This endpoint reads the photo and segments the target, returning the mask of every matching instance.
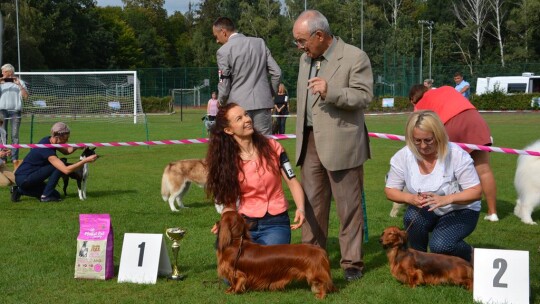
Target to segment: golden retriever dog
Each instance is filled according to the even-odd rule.
[[[226,293],[242,293],[249,290],[282,290],[289,282],[305,280],[311,286],[311,290],[317,298],[324,299],[327,293],[335,291],[330,271],[330,263],[326,251],[318,246],[307,244],[262,245],[252,242],[249,232],[248,225],[240,214],[233,210],[229,211],[224,210],[218,223],[218,236],[217,253],[218,275],[231,283]]]
[[[392,275],[399,281],[413,288],[419,285],[436,285],[443,284],[460,285],[472,292],[473,286],[473,268],[471,264],[463,259],[458,257],[440,254],[421,252],[407,247],[407,232],[394,226],[385,229],[379,240],[386,252],[389,262]]]
[[[204,159],[188,159],[186,160],[180,160],[170,163],[165,167],[162,179],[161,192],[163,200],[169,202],[171,211],[176,212],[180,211],[175,207],[175,201],[179,208],[188,208],[183,205],[182,199],[189,189],[191,183],[194,183],[201,187],[204,187],[207,181],[207,168]]]
[[[515,175],[514,184],[518,197],[514,210],[514,214],[521,219],[522,222],[527,224],[534,225],[538,224],[532,219],[532,213],[536,207],[540,206],[540,156],[519,155],[517,163],[517,167]],[[540,139],[534,143],[524,148],[524,150],[536,151],[540,151]]]

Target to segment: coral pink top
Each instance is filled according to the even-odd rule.
[[[288,209],[288,203],[285,197],[282,185],[281,174],[275,174],[267,166],[267,160],[263,159],[261,165],[259,159],[244,161],[242,167],[245,174],[239,173],[240,188],[242,195],[238,211],[239,213],[249,217],[260,218],[264,216],[267,212],[272,215],[277,215],[284,212]],[[269,139],[270,144],[277,155],[277,166],[279,166],[279,156],[284,150],[282,146],[273,139]]]
[[[444,124],[445,124],[451,119],[460,113],[470,109],[477,109],[470,102],[470,101],[452,87],[448,86],[443,86],[438,88],[427,91],[415,106],[415,111],[422,110],[432,110],[438,115]]]

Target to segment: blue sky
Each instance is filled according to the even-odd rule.
[[[189,2],[193,4],[195,4],[199,3],[199,0],[165,0],[164,9],[166,9],[169,15],[173,14],[175,11],[179,11],[183,13],[187,11]],[[123,4],[121,0],[97,0],[98,6],[123,6]]]

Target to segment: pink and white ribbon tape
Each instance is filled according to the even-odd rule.
[[[92,143],[50,144],[16,144],[8,145],[0,144],[0,149],[7,148],[50,148],[73,147],[77,147],[81,148],[86,147],[114,147],[137,146],[148,146],[165,145],[188,144],[203,144],[208,143],[209,139],[207,138],[200,138],[198,139],[167,140],[153,141],[141,141],[119,142],[114,142],[102,143],[96,142]],[[278,140],[296,138],[296,136],[292,134],[278,134],[267,136],[271,138]]]
[[[168,140],[152,141],[132,141],[128,142],[90,143],[58,144],[16,144],[8,145],[0,144],[0,148],[50,148],[73,147],[115,147],[138,146],[174,145],[179,144],[204,144],[209,142],[208,138],[201,138],[197,139]],[[521,150],[509,148],[505,148],[461,143],[455,143],[463,148],[509,154],[540,156],[540,151]],[[371,137],[400,141],[404,141],[405,137],[401,135],[388,134],[382,133],[375,133],[371,132],[367,134]],[[292,139],[296,138],[296,135],[292,134],[278,134],[266,136],[272,138],[277,140]]]
[[[496,152],[508,154],[516,154],[525,155],[540,156],[540,151],[522,150],[489,146],[485,146],[463,143],[455,143],[465,150],[465,148],[475,150],[480,150],[485,151]],[[371,133],[370,131],[369,136],[372,137],[387,139],[400,141],[404,141],[406,137],[399,135],[388,134],[380,133]]]

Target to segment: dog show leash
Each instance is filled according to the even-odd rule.
[[[405,230],[408,234],[408,231],[419,215],[420,213],[420,208],[416,207],[417,208],[414,216],[408,226]],[[418,190],[418,196],[421,196],[422,194],[421,190],[419,188]]]

